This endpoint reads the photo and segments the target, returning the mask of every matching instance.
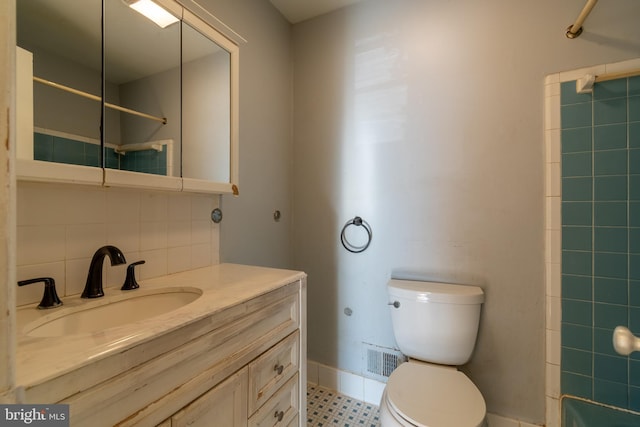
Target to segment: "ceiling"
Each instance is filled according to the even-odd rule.
[[[270,0],[273,5],[284,15],[287,20],[293,24],[330,12],[364,0]]]

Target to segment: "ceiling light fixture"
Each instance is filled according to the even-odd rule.
[[[123,0],[125,4],[143,15],[152,21],[161,28],[164,28],[180,20],[151,0]]]

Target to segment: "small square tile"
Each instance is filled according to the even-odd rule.
[[[629,140],[629,148],[640,148],[640,122],[636,122],[628,124]]]
[[[621,124],[595,126],[593,129],[594,150],[623,149],[627,147],[627,125],[623,123]],[[570,146],[578,144],[574,141]],[[570,144],[572,141],[570,138]]]
[[[640,76],[636,76],[628,78],[628,96],[633,96],[640,95]]]
[[[581,251],[562,251],[562,274],[580,275],[585,276],[591,275],[592,269],[592,256],[591,252]]]
[[[592,376],[592,359],[593,355],[591,352],[562,347],[561,366],[562,371],[589,376]]]
[[[631,306],[640,307],[640,281],[633,280],[629,280],[629,305]]]
[[[615,176],[599,176],[594,178],[593,187],[594,185],[594,200],[599,201],[627,201],[627,175],[617,175]],[[640,190],[640,179],[638,182],[638,190]],[[638,191],[638,200],[640,200],[640,191]]]
[[[592,102],[578,104],[566,105],[561,106],[561,129],[586,127],[592,125]]]
[[[629,121],[640,121],[640,96],[635,96],[633,97],[629,97],[628,101],[629,103]]]
[[[595,227],[594,232],[594,247],[595,251],[604,252],[611,252],[626,253],[628,248],[628,235],[627,228],[619,227]],[[640,240],[639,241],[638,240],[640,250]],[[640,239],[640,235],[637,237]]]
[[[594,125],[598,125],[618,123],[624,123],[627,119],[627,98],[614,98],[616,99],[611,99],[593,102],[593,115]]]
[[[592,302],[563,299],[562,302],[562,321],[567,323],[578,324],[586,326],[591,326],[592,322]]]
[[[593,328],[593,349],[594,353],[612,356],[618,356],[614,349],[612,344],[612,340],[613,332],[614,328]]]
[[[592,351],[593,346],[592,329],[589,327],[579,325],[575,325],[563,322],[561,327],[562,331],[562,345],[568,347],[581,350]]]
[[[589,399],[592,397],[592,378],[588,376],[580,375],[567,372],[561,372],[561,389],[563,394],[568,394]]]
[[[561,132],[561,153],[590,152],[592,145],[592,127],[582,127],[580,128],[563,129]],[[602,133],[601,138],[612,139],[611,137],[616,133],[621,133],[621,130],[604,129],[600,132]],[[626,126],[622,125],[624,132],[624,146],[626,146]],[[615,140],[616,142],[621,138],[618,136]],[[621,125],[615,125],[619,127]]]
[[[596,378],[619,383],[626,383],[628,376],[628,366],[626,357],[617,357],[595,354],[593,361],[594,377]]]
[[[640,175],[630,175],[628,176],[629,182],[629,200],[638,201],[640,201]]]
[[[593,87],[593,98],[596,100],[602,100],[616,98],[627,97],[627,79],[616,79],[611,81],[601,82]]]
[[[611,202],[594,202],[594,223],[596,226],[611,227],[627,227],[627,202],[617,202],[613,201]]]
[[[594,280],[594,302],[626,305],[628,301],[628,281],[626,280],[597,277]]]
[[[562,275],[561,279],[562,287],[562,297],[569,299],[591,301],[592,299],[592,278],[587,276]]]
[[[591,152],[581,152],[579,153],[567,153],[562,155],[562,177],[588,177],[592,175],[592,156]]]
[[[562,225],[576,225],[591,226],[593,219],[593,202],[571,202],[563,201],[561,204],[561,209]],[[639,223],[640,225],[640,202],[638,205]]]
[[[594,153],[594,175],[614,175],[627,174],[627,149],[621,150],[613,150],[599,151]]]
[[[590,93],[584,93],[584,94],[576,92],[576,80],[564,82],[560,84],[561,104],[564,105],[580,103],[591,102],[593,95]]]
[[[628,385],[626,384],[598,379],[594,379],[593,388],[594,399],[599,402],[619,407],[626,408],[628,405]]]
[[[594,303],[594,326],[601,328],[608,328],[612,330],[617,326],[626,324],[628,317],[628,306],[599,303]]]
[[[584,178],[564,177],[562,180],[562,193],[563,201],[589,201],[593,200],[593,190],[592,192],[593,182],[592,178]]]

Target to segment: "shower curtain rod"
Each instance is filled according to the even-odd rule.
[[[594,74],[587,74],[580,78],[576,80],[576,93],[591,93],[593,89],[593,85],[596,83],[625,78],[639,76],[640,74],[640,69],[633,69],[625,71],[608,73],[596,75]]]
[[[33,81],[53,87],[74,94],[96,101],[102,101],[101,97],[76,89],[35,76],[33,76]],[[167,125],[167,118],[159,117],[136,111],[128,108],[105,102],[105,106],[109,108],[141,117],[157,121]]]
[[[565,34],[567,38],[573,39],[579,37],[583,30],[582,25],[596,4],[598,0],[588,0],[580,14],[574,23],[568,27]]]
[[[640,75],[640,69],[636,69],[623,72],[610,73],[597,75],[596,74],[594,81],[596,83],[601,82],[618,79],[622,78],[633,77]]]

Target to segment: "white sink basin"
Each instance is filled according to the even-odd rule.
[[[37,310],[42,317],[32,321],[26,320],[34,317],[33,308],[25,309],[23,316],[18,310],[18,328],[24,334],[34,337],[49,337],[94,332],[150,318],[170,312],[186,305],[196,300],[203,294],[199,288],[167,288],[149,291],[136,290],[129,294],[125,294],[93,300],[83,300],[70,307],[65,306],[50,311]]]

